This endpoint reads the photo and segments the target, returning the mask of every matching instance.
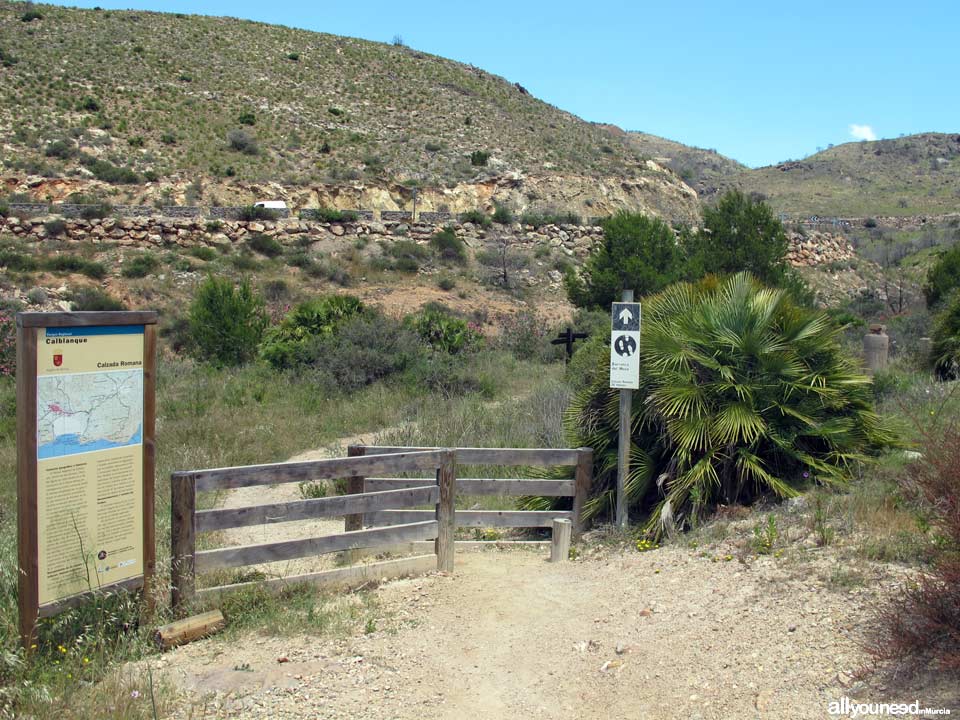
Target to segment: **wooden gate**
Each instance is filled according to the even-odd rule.
[[[459,496],[483,495],[573,497],[571,511],[455,510],[455,527],[495,528],[553,528],[554,520],[567,519],[572,523],[573,536],[578,537],[582,532],[582,509],[592,483],[592,448],[563,449],[545,448],[454,448],[456,466],[484,465],[506,467],[572,468],[572,477],[564,479],[480,478],[456,478],[455,493]],[[427,511],[384,509],[354,517],[347,529],[358,529],[365,525],[377,526],[420,521],[427,517]],[[430,478],[367,477],[352,480],[351,492],[385,491],[422,488],[432,482]],[[426,448],[352,445],[348,449],[349,455],[372,457],[435,450]]]
[[[270,583],[308,582],[318,584],[342,584],[438,570],[453,572],[455,454],[451,449],[435,449],[312,461],[177,472],[171,475],[172,511],[172,605],[177,609],[197,595],[195,573],[312,556],[354,549],[396,545],[407,542],[434,540],[434,554],[392,560],[264,581]],[[357,479],[376,474],[434,472],[431,482],[422,482],[416,487],[364,491],[347,495],[226,509],[196,510],[198,492],[297,482],[350,478],[351,487],[356,487]],[[275,522],[344,516],[350,518],[360,515],[433,505],[403,524],[364,530],[356,526],[338,535],[196,551],[196,533]],[[200,589],[199,594],[221,592],[252,584],[240,583]]]

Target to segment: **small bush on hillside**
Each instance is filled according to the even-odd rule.
[[[67,225],[65,220],[57,218],[44,222],[43,226],[47,235],[51,237],[60,237],[66,233]]]
[[[524,310],[511,315],[501,316],[498,320],[500,331],[497,341],[498,346],[509,352],[519,359],[524,360],[545,360],[558,358],[561,352],[565,352],[561,347],[550,345],[551,333],[545,322],[535,312]]]
[[[960,431],[955,420],[944,427],[935,421],[932,430],[928,418],[916,423],[922,437],[923,457],[909,466],[904,486],[905,494],[913,498],[936,538],[937,551],[930,568],[903,587],[901,592],[880,614],[878,630],[870,649],[879,660],[893,662],[895,671],[906,669],[910,671],[933,666],[960,676]]]
[[[0,48],[0,67],[8,68],[13,66],[19,62],[18,58],[2,48]]]
[[[272,258],[277,257],[283,253],[283,246],[274,237],[263,234],[256,234],[248,237],[247,244],[250,249],[267,257]]]
[[[124,263],[121,273],[123,277],[130,278],[143,278],[154,273],[159,265],[159,260],[152,253],[141,253]]]
[[[56,255],[45,260],[43,263],[44,268],[51,271],[61,273],[78,273],[94,279],[103,279],[107,274],[107,268],[101,263],[72,255]]]
[[[65,140],[56,140],[47,145],[43,153],[48,157],[54,157],[62,159],[68,159],[74,156],[77,152],[76,148],[72,142]]]
[[[22,22],[28,23],[33,21],[42,19],[42,15],[39,11],[33,10],[28,10],[19,17]]]
[[[256,138],[251,134],[245,130],[241,129],[230,130],[227,136],[227,140],[228,144],[231,149],[247,155],[256,155],[260,153],[259,145]]]
[[[475,350],[482,344],[482,335],[466,321],[448,314],[437,308],[426,307],[418,314],[407,318],[408,325],[414,329],[423,341],[436,351],[453,354]]]
[[[928,271],[923,290],[927,307],[932,309],[944,302],[956,288],[960,288],[960,242],[942,253]]]
[[[40,268],[40,264],[35,256],[7,249],[0,249],[0,267],[3,267],[10,271],[21,272],[34,272]]]
[[[256,294],[247,280],[242,281],[238,287],[229,279],[209,275],[199,286],[189,311],[190,351],[197,359],[219,366],[236,366],[246,363],[255,356],[267,322],[262,298]]]
[[[263,220],[272,221],[277,219],[278,215],[275,210],[261,206],[253,205],[241,207],[238,213],[238,220],[246,222]]]
[[[560,225],[564,224],[575,225],[582,225],[582,219],[579,215],[571,211],[559,212],[552,211],[544,212],[527,211],[521,216],[520,221],[522,224],[531,226],[535,228],[539,228],[546,225]]]
[[[256,118],[254,112],[243,112],[238,118],[238,122],[242,125],[252,126],[256,124]]]
[[[331,223],[336,222],[354,222],[359,218],[359,214],[355,211],[351,210],[340,210],[335,208],[323,207],[318,208],[312,208],[302,211],[299,216],[303,219],[308,219]]]
[[[437,281],[437,285],[441,290],[448,291],[453,290],[456,286],[456,280],[452,277],[448,275],[441,275]]]
[[[388,256],[393,260],[389,267],[400,272],[411,273],[417,272],[422,264],[428,260],[430,255],[428,248],[409,240],[398,240],[387,245],[385,249]]]
[[[475,209],[460,214],[459,218],[462,223],[471,223],[479,226],[485,228],[491,227],[493,221],[491,217],[483,211]]]
[[[80,213],[80,217],[86,220],[101,219],[109,216],[113,210],[112,206],[108,203],[104,202],[92,203],[83,207]]]
[[[510,224],[514,221],[514,217],[513,213],[507,205],[496,203],[495,206],[495,210],[492,218],[493,222],[500,224]]]
[[[268,331],[260,348],[260,357],[276,368],[289,368],[311,362],[309,350],[316,339],[330,336],[349,319],[362,315],[367,311],[358,298],[347,295],[329,295],[312,299],[302,303],[284,317],[282,321]]]
[[[80,156],[80,162],[99,180],[112,184],[136,184],[141,182],[140,176],[130,168],[117,166],[105,160],[82,153]]]
[[[86,287],[73,291],[68,298],[74,311],[121,311],[126,309],[126,306],[120,301],[114,298],[100,288],[94,287]]]
[[[470,161],[472,166],[481,167],[486,166],[490,157],[490,153],[486,151],[476,150],[470,154]]]
[[[467,260],[467,255],[465,245],[452,228],[447,227],[433,235],[430,240],[430,245],[439,256],[442,261],[463,265]]]
[[[745,272],[724,279],[708,278],[697,284],[679,283],[646,300],[640,344],[640,387],[633,408],[630,475],[627,480],[628,506],[645,520],[645,530],[655,536],[672,527],[693,525],[719,504],[747,504],[762,496],[791,497],[808,482],[843,484],[854,466],[871,451],[895,442],[873,409],[870,380],[863,375],[858,361],[843,351],[838,331],[824,314],[797,306],[785,291],[762,287]],[[594,383],[578,394],[564,420],[572,442],[595,449],[594,493],[584,509],[594,517],[609,510],[614,500],[618,425],[618,391],[609,389],[606,373],[599,372]],[[602,353],[598,369],[608,367],[609,353]]]
[[[213,248],[205,246],[194,246],[188,249],[188,254],[195,258],[208,262],[215,260],[218,256],[218,254]]]

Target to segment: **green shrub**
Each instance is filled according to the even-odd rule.
[[[237,286],[228,278],[209,276],[200,284],[189,311],[189,321],[191,345],[190,351],[198,359],[219,366],[236,366],[246,363],[255,356],[267,322],[262,298],[255,293],[248,281],[244,280]]]
[[[218,253],[212,248],[205,246],[194,246],[188,249],[188,254],[195,258],[208,262],[215,260],[218,256]]]
[[[766,494],[789,498],[810,481],[842,485],[855,465],[871,451],[895,442],[872,407],[870,380],[861,373],[859,362],[842,351],[838,331],[824,314],[796,306],[785,291],[764,288],[744,272],[721,280],[710,278],[697,284],[680,283],[645,301],[640,348],[640,386],[633,407],[630,474],[626,484],[629,508],[645,519],[645,530],[655,536],[671,525],[691,525],[718,504],[748,503]],[[605,372],[599,372],[594,383],[578,394],[564,419],[572,442],[595,449],[594,493],[584,509],[591,518],[608,511],[615,499],[619,391],[609,389]],[[607,369],[609,354],[602,354],[598,369]]]
[[[256,124],[256,118],[254,113],[249,111],[241,114],[238,118],[238,122],[242,125],[252,126]]]
[[[247,244],[250,249],[267,257],[272,258],[277,257],[283,253],[283,246],[274,237],[263,234],[256,234],[251,236],[247,240]]]
[[[452,290],[456,285],[456,280],[452,277],[448,275],[442,275],[438,278],[437,285],[441,290],[448,291]]]
[[[43,263],[44,268],[53,272],[66,273],[79,273],[94,279],[103,279],[107,274],[107,269],[103,264],[80,257],[71,255],[56,255],[46,259]]]
[[[956,288],[960,288],[960,242],[942,253],[928,271],[923,290],[927,307],[932,309],[944,302]]]
[[[481,167],[486,166],[490,157],[490,153],[486,151],[476,150],[471,153],[470,160],[472,166]]]
[[[0,48],[0,67],[8,68],[13,66],[19,62],[19,59],[15,56],[6,51],[2,48]]]
[[[7,249],[0,249],[0,267],[3,267],[10,271],[19,272],[33,272],[39,269],[40,265],[35,256]]]
[[[541,212],[527,211],[521,216],[520,222],[525,225],[529,225],[535,228],[539,228],[546,225],[559,225],[563,224],[576,225],[582,225],[582,218],[571,211],[562,212],[552,211]]]
[[[495,210],[492,218],[493,222],[500,224],[509,224],[513,223],[514,219],[513,213],[507,205],[495,203]]]
[[[309,349],[316,339],[329,336],[348,319],[364,314],[365,308],[358,298],[347,295],[329,295],[311,299],[299,305],[284,317],[282,321],[269,330],[263,340],[260,350],[260,357],[276,368],[290,368],[310,361]]]
[[[31,22],[34,20],[38,20],[42,19],[42,15],[39,11],[33,10],[28,10],[21,15],[20,18],[21,21],[27,23]]]
[[[86,220],[101,219],[110,215],[113,209],[109,203],[103,202],[91,203],[84,207],[80,212],[80,217]]]
[[[688,238],[686,243],[691,255],[691,277],[700,277],[706,274],[724,274],[747,271],[764,283],[780,286],[786,278],[788,266],[785,259],[788,248],[788,241],[782,224],[767,204],[736,190],[731,190],[722,196],[716,206],[704,208],[703,227],[699,233]]]
[[[415,332],[403,326],[400,322],[373,312],[347,317],[329,334],[315,336],[305,349],[305,355],[314,367],[318,377],[330,392],[349,392],[402,372],[424,352],[424,348]]]
[[[424,342],[436,351],[451,354],[465,352],[477,349],[482,341],[482,336],[476,328],[470,326],[465,320],[451,316],[439,309],[426,307],[418,314],[407,318],[408,325],[413,328]]]
[[[69,141],[60,139],[52,142],[45,147],[44,154],[48,157],[54,157],[62,159],[68,159],[76,155],[77,151],[73,143]]]
[[[422,264],[429,258],[429,250],[413,241],[407,240],[398,240],[386,246],[387,255],[394,260],[390,268],[401,272],[410,273],[416,273]]]
[[[302,211],[299,216],[303,219],[312,219],[321,222],[333,223],[334,222],[354,222],[359,218],[359,214],[355,211],[351,210],[340,210],[335,208],[323,207],[318,208],[312,208]]]
[[[141,178],[136,172],[129,168],[116,166],[105,160],[97,158],[85,153],[80,153],[80,161],[86,168],[90,170],[97,179],[112,184],[136,184],[141,182]]]
[[[74,311],[121,311],[126,309],[126,306],[120,301],[114,298],[100,288],[94,287],[86,287],[73,291],[68,298]]]
[[[248,132],[242,129],[235,129],[230,131],[227,136],[228,145],[231,149],[247,155],[257,155],[260,151],[258,142],[255,136]]]
[[[621,299],[623,289],[632,289],[638,298],[660,291],[670,284],[684,278],[686,270],[686,261],[682,247],[678,245],[673,232],[661,219],[636,213],[621,212],[603,221],[604,234],[603,242],[589,257],[583,268],[582,277],[571,273],[566,276],[565,283],[569,299],[575,306],[608,308],[610,303]]]
[[[278,216],[275,210],[261,206],[253,205],[241,207],[238,213],[238,219],[246,222],[263,220],[272,221],[276,220]]]
[[[463,265],[467,260],[467,255],[465,245],[452,228],[448,227],[435,233],[430,240],[430,245],[439,256],[442,261]]]
[[[558,346],[550,345],[551,333],[544,321],[535,312],[528,310],[523,310],[511,315],[504,316],[499,320],[500,332],[497,338],[497,345],[521,360],[545,360],[558,358],[563,350]]]
[[[492,226],[493,221],[491,217],[481,210],[475,209],[460,214],[459,218],[462,223],[471,223],[487,229]]]
[[[121,273],[123,277],[130,278],[143,278],[153,273],[159,265],[159,260],[152,253],[141,253],[136,255],[131,259],[124,263]]]
[[[66,233],[67,225],[66,221],[62,219],[57,218],[44,222],[43,226],[47,235],[51,237],[60,237]]]

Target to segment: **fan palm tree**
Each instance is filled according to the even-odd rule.
[[[836,329],[825,314],[796,306],[784,291],[762,287],[746,272],[721,279],[710,277],[695,284],[681,282],[644,302],[644,322],[640,340],[641,386],[635,393],[631,423],[631,470],[625,482],[629,508],[647,514],[646,531],[656,536],[675,525],[689,524],[717,504],[745,503],[767,494],[789,498],[811,481],[832,484],[844,483],[853,467],[871,451],[894,440],[872,408],[870,383],[857,362],[842,351]],[[609,511],[614,501],[618,420],[618,391],[607,388],[604,376],[576,396],[564,419],[573,446],[592,446],[596,459],[594,492],[584,509],[589,518]]]

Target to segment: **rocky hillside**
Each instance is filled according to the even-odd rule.
[[[491,185],[519,191],[503,196],[521,210],[570,210],[585,216],[600,216],[624,206],[682,218],[696,216],[696,196],[671,172],[655,164],[621,138],[532,97],[521,84],[411,48],[232,19],[144,12],[85,10],[0,1],[0,169],[15,192],[27,178],[94,179],[120,189],[126,200],[134,200],[132,187],[167,205],[179,194],[192,204],[202,189],[229,197],[252,184],[274,182],[281,188],[350,187],[368,203],[374,201],[368,188],[385,188],[389,203],[407,202],[415,186],[435,189],[428,201],[457,208],[489,199]],[[458,188],[447,203],[441,195]]]
[[[745,170],[730,177],[727,186],[736,185],[745,190],[765,193],[777,211],[800,215],[845,216],[944,214],[957,211],[960,206],[960,134],[927,133],[894,139],[842,144],[799,160],[754,170]]]

